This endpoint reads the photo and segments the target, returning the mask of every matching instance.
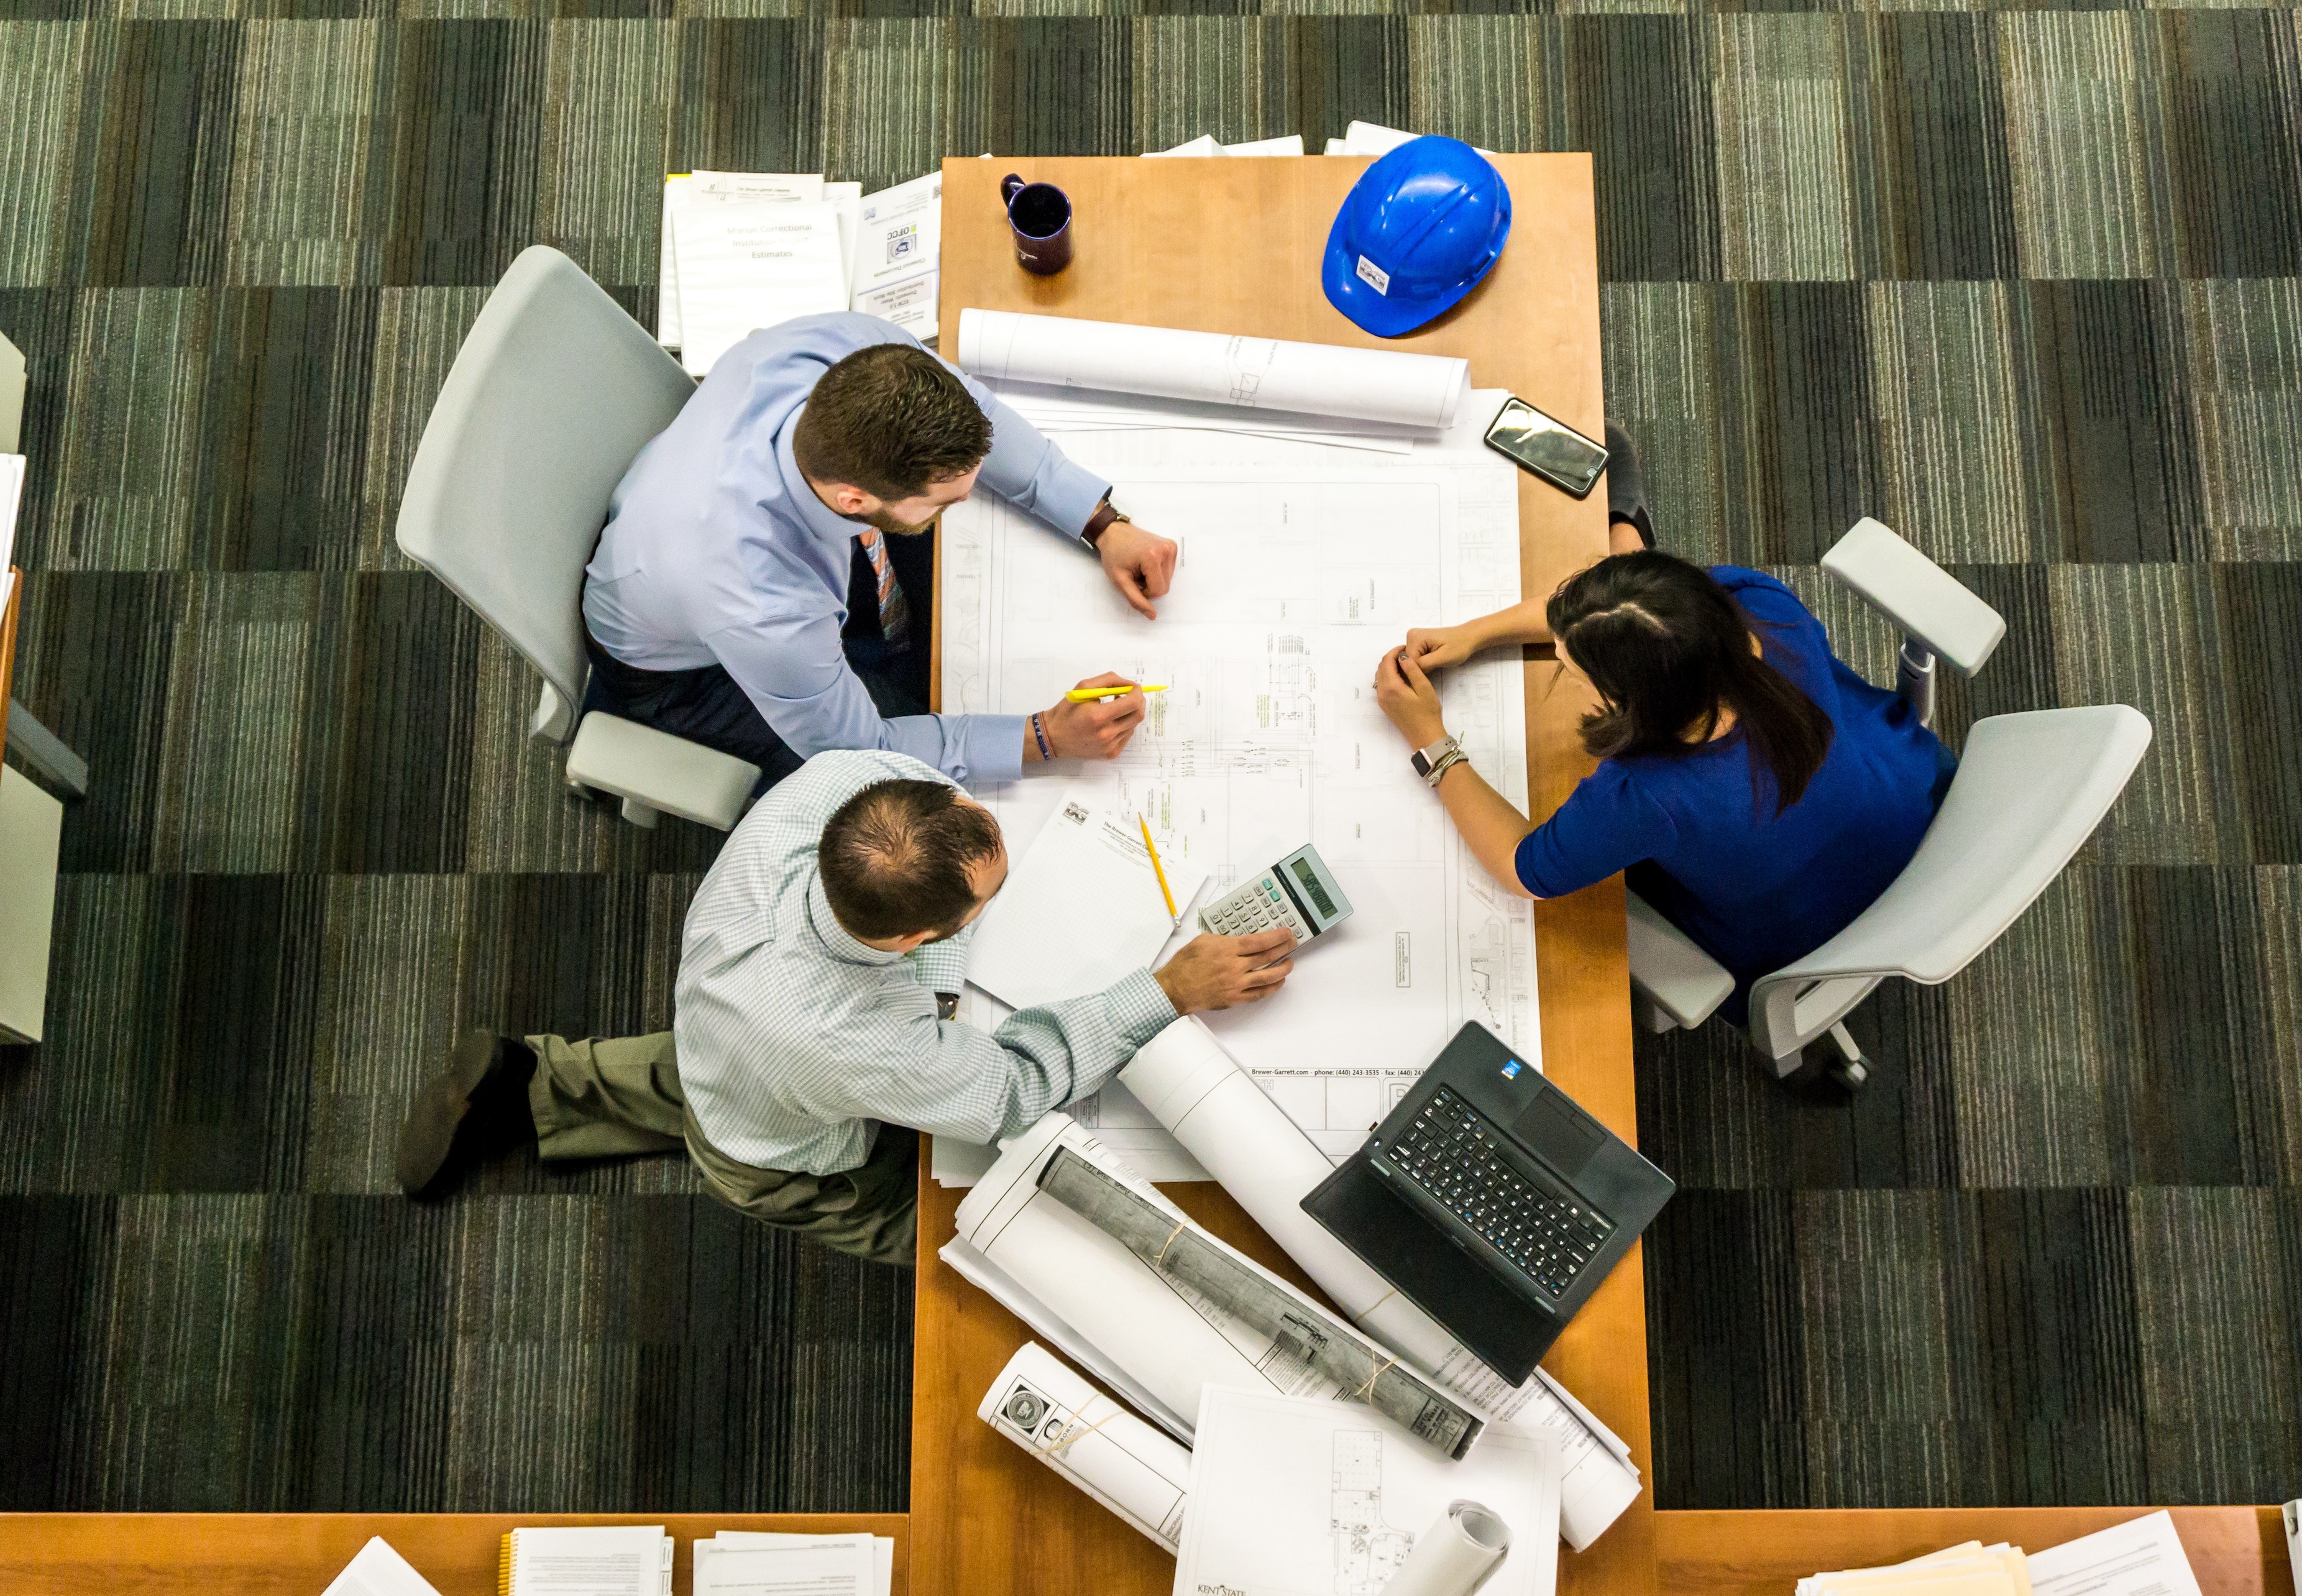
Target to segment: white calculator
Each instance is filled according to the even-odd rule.
[[[1350,915],[1352,906],[1325,864],[1307,844],[1204,908],[1197,917],[1204,930],[1221,935],[1248,935],[1277,927],[1290,929],[1299,945],[1332,928]]]

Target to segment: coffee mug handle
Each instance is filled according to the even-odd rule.
[[[1027,184],[1018,174],[1010,173],[1001,181],[1001,192],[1004,204],[1012,206],[1016,194]]]

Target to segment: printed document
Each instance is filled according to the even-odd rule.
[[[827,202],[790,201],[692,206],[673,217],[678,266],[683,364],[691,374],[703,377],[721,356],[752,332],[798,316],[845,310],[848,299],[836,206]]]
[[[2028,1557],[2028,1572],[2034,1596],[2200,1596],[2200,1587],[2169,1514],[2163,1509]]]
[[[1480,1588],[1483,1596],[1552,1596],[1558,1555],[1557,1442],[1550,1436],[1487,1432],[1461,1462],[1448,1464],[1414,1444],[1397,1425],[1365,1407],[1213,1386],[1201,1398],[1192,1455],[1190,1494],[1173,1589],[1180,1596],[1214,1590],[1253,1593],[1379,1596],[1424,1533],[1461,1499],[1478,1502],[1509,1526],[1510,1547]]]
[[[779,1532],[722,1531],[709,1541],[698,1541],[697,1545],[735,1550],[760,1547],[773,1548],[796,1544],[861,1543],[870,1553],[872,1583],[869,1589],[878,1596],[891,1596],[894,1547],[894,1538],[860,1533],[843,1535],[821,1535]],[[842,1578],[844,1564],[833,1564],[831,1578]]]
[[[863,197],[851,278],[852,308],[894,323],[926,343],[937,339],[942,177],[939,170]]]
[[[697,205],[821,200],[826,185],[820,174],[742,173],[709,171],[669,175],[665,179],[659,273],[658,342],[668,350],[682,348],[681,298],[676,239],[676,215]]]
[[[967,979],[1020,1009],[1099,992],[1137,970],[1150,966],[1177,929],[1135,816],[1091,808],[1076,799],[1061,804],[1014,863],[1005,885],[986,911],[971,945]],[[1186,916],[1206,878],[1206,869],[1179,859],[1163,864],[1179,916]]]
[[[840,1536],[797,1536],[772,1544],[730,1544],[717,1537],[694,1542],[693,1596],[876,1596],[878,1586],[869,1535]]]

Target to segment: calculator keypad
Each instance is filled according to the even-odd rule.
[[[1250,935],[1278,927],[1288,928],[1300,943],[1315,935],[1268,870],[1248,881],[1201,911],[1200,920],[1204,929],[1221,935]]]

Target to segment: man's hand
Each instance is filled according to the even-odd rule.
[[[1178,553],[1177,543],[1150,533],[1127,521],[1113,522],[1097,540],[1096,550],[1106,576],[1129,604],[1146,617],[1155,619],[1156,610],[1150,600],[1164,596],[1170,590]]]
[[[1439,693],[1423,669],[1404,647],[1385,653],[1379,663],[1374,683],[1378,705],[1415,750],[1425,747],[1446,735]]]
[[[1483,643],[1472,625],[1465,624],[1448,627],[1410,629],[1406,634],[1405,655],[1426,672],[1454,667],[1466,662]]]
[[[1121,752],[1145,716],[1146,694],[1133,692],[1103,701],[1072,702],[1067,699],[1041,713],[1040,720],[1056,758],[1113,759]],[[1134,685],[1128,678],[1108,672],[1079,683],[1079,688],[1126,687]],[[1026,729],[1024,758],[1027,763],[1042,758],[1037,741]]]
[[[1257,1001],[1277,989],[1291,972],[1294,937],[1285,928],[1278,928],[1248,936],[1200,935],[1189,943],[1154,976],[1180,1015],[1226,1008],[1240,1003]]]

